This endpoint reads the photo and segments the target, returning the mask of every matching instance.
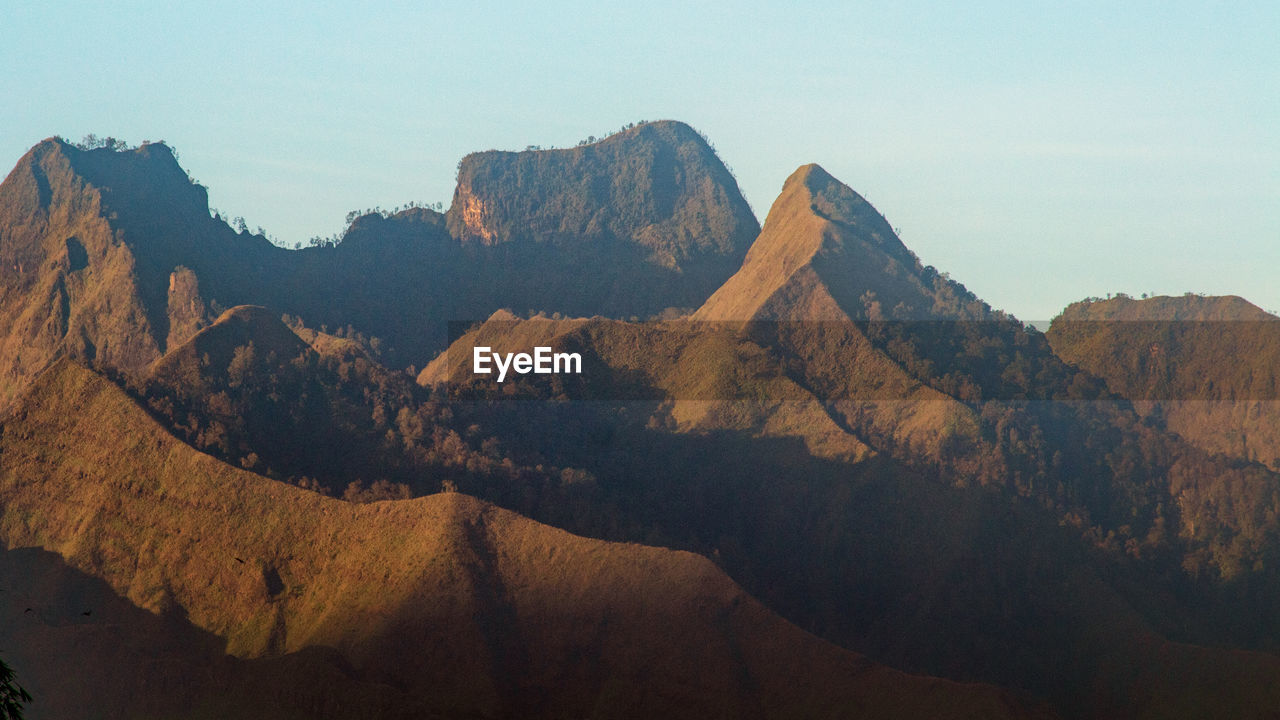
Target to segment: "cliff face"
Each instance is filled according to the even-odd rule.
[[[0,404],[10,401],[32,377],[59,355],[77,356],[123,368],[139,368],[159,355],[167,336],[165,301],[147,303],[148,280],[132,247],[112,225],[110,196],[78,172],[76,166],[87,154],[56,140],[46,140],[26,154],[0,187]]]
[[[463,243],[489,248],[486,257],[495,273],[518,267],[576,266],[584,270],[565,282],[522,283],[520,277],[511,277],[524,304],[513,303],[513,307],[620,316],[653,314],[667,307],[695,307],[736,270],[760,228],[731,174],[699,134],[680,122],[655,122],[629,129],[598,143],[571,149],[521,152],[484,152],[466,156],[460,165],[457,188],[448,217],[449,231]]]
[[[751,246],[742,268],[699,309],[694,318],[711,321],[784,320],[789,321],[974,320],[989,319],[990,309],[965,288],[925,265],[901,242],[881,214],[863,198],[817,165],[810,164],[797,169],[788,179],[771,209],[759,239]]]

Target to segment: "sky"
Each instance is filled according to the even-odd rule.
[[[225,216],[242,216],[286,245],[340,232],[349,210],[451,201],[457,161],[471,151],[572,145],[640,120],[680,119],[705,133],[762,221],[786,177],[800,165],[815,161],[876,205],[914,252],[994,305],[1026,320],[1048,320],[1073,300],[1119,292],[1238,294],[1271,311],[1280,306],[1280,3],[1097,2],[833,3],[546,2],[536,3],[236,3],[76,2],[5,0],[0,10],[0,160],[8,168],[35,142],[56,134],[74,140],[93,132],[130,141],[166,140]]]

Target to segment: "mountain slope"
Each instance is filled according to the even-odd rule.
[[[445,387],[455,399],[493,397],[499,390],[491,377],[472,375],[473,348],[486,346],[499,353],[525,352],[536,346],[550,347],[556,352],[577,352],[583,355],[583,376],[579,381],[570,376],[554,380],[555,388],[534,387],[517,391],[536,397],[560,393],[573,400],[652,404],[652,422],[682,433],[739,432],[761,437],[800,439],[812,455],[854,461],[868,456],[870,449],[831,418],[822,402],[788,376],[776,357],[726,324],[677,321],[631,323],[601,318],[554,320],[541,316],[522,320],[502,311],[457,339],[418,375],[420,385]],[[507,381],[510,393],[522,384],[513,376]]]
[[[132,252],[118,237],[107,216],[107,198],[73,168],[78,153],[59,141],[43,141],[24,156],[0,187],[0,406],[13,398],[34,375],[60,354],[80,357],[130,369],[140,367],[159,355],[168,331],[157,311],[164,308],[144,301],[143,295],[154,295],[154,288],[148,288]],[[160,151],[148,146],[138,152],[148,157]]]
[[[1188,297],[1122,298],[1072,304],[1052,323],[1047,336],[1055,351],[1068,361],[1106,380],[1110,389],[1135,403],[1135,407],[1146,417],[1204,449],[1280,469],[1280,337],[1280,319],[1237,297]]]
[[[893,233],[887,222],[861,197],[816,165],[805,165],[787,179],[741,269],[720,288],[691,317],[696,322],[734,325],[751,322],[751,337],[790,358],[792,371],[803,385],[813,390],[845,424],[866,436],[893,438],[893,444],[937,454],[953,433],[974,437],[976,424],[972,411],[911,375],[872,342],[864,322],[902,321],[976,316],[985,317],[988,309],[964,289],[924,267]]]
[[[460,161],[457,189],[447,216],[451,233],[466,243],[487,246],[486,261],[495,272],[518,266],[526,268],[525,274],[505,273],[520,301],[509,304],[518,310],[560,311],[575,315],[648,316],[669,307],[696,307],[737,268],[760,227],[730,173],[699,133],[681,122],[664,121],[640,124],[594,144],[561,150],[474,153]],[[580,271],[566,281],[539,273],[540,268],[570,263]]]
[[[459,420],[484,424],[513,449],[527,441],[535,460],[586,469],[585,478],[569,477],[564,499],[516,479],[495,487],[475,480],[467,489],[503,501],[540,519],[599,537],[642,538],[674,547],[693,547],[718,557],[728,571],[772,607],[823,636],[891,663],[965,679],[994,679],[1041,694],[1073,717],[1195,717],[1210,705],[1225,712],[1264,717],[1279,700],[1262,692],[1278,663],[1268,655],[1221,651],[1169,641],[1169,636],[1213,642],[1211,626],[1146,565],[1099,551],[1035,502],[1019,501],[980,488],[951,489],[877,453],[823,460],[813,441],[821,425],[810,418],[797,432],[781,431],[779,407],[822,407],[812,396],[777,381],[777,358],[743,337],[725,334],[755,352],[695,354],[698,343],[680,344],[656,327],[597,320],[516,320],[501,314],[462,338],[423,372],[423,381],[446,377]],[[584,353],[585,384],[507,380],[501,390],[491,378],[469,378],[470,347],[477,345],[512,351],[538,344]],[[694,423],[669,422],[683,403],[716,408]],[[765,417],[763,424],[732,424],[722,418]],[[714,344],[706,331],[699,333],[702,351]],[[706,391],[706,400],[669,400]],[[681,321],[665,332],[679,338]],[[643,390],[660,390],[658,403]]]
[[[268,481],[196,453],[164,431],[112,384],[65,360],[44,374],[4,428],[0,458],[0,534],[6,548],[36,547],[57,553],[74,571],[103,580],[114,592],[152,613],[173,614],[225,642],[228,654],[246,659],[296,656],[313,647],[335,648],[358,678],[397,688],[411,705],[451,716],[768,717],[987,717],[1026,716],[1009,696],[990,688],[909,676],[879,667],[791,627],[746,595],[705,559],[686,553],[593,541],[550,528],[463,495],[447,494],[403,502],[351,505]],[[44,675],[32,685],[55,688],[58,681]]]
[[[529,463],[585,468],[593,480],[562,504],[533,494],[528,485],[473,487],[538,518],[609,538],[639,538],[718,554],[734,577],[791,620],[843,645],[913,670],[1024,687],[1050,699],[1066,713],[1089,717],[1195,714],[1209,696],[1239,681],[1221,697],[1254,692],[1246,677],[1271,663],[1265,654],[1233,662],[1210,651],[1169,641],[1271,648],[1276,617],[1243,588],[1271,587],[1278,482],[1259,468],[1238,468],[1147,425],[1098,378],[1062,362],[1042,335],[990,309],[957,284],[916,261],[863,199],[814,166],[791,176],[740,271],[685,323],[692,333],[725,336],[755,352],[687,355],[672,351],[669,331],[599,321],[493,318],[434,362],[420,380],[447,378],[466,389],[487,384],[492,393],[462,394],[454,410],[494,429],[507,447],[526,447]],[[669,423],[648,402],[702,389],[729,406],[769,407],[783,387],[753,380],[779,376],[868,453],[824,463],[803,431],[789,435],[741,425],[708,429]],[[509,351],[559,343],[583,354],[588,378],[513,383],[469,378],[470,345],[483,344]],[[1157,679],[1177,667],[1183,686]],[[629,381],[658,394],[619,392]],[[604,400],[563,406],[562,398]]]
[[[992,311],[964,288],[922,265],[897,237],[883,217],[871,205],[816,164],[802,166],[789,177],[769,213],[762,236],[751,247],[742,268],[708,299],[693,317],[706,321],[785,320],[800,321],[986,319]]]
[[[0,403],[11,401],[50,360],[67,354],[130,373],[139,370],[213,320],[222,309],[251,303],[299,317],[312,328],[345,328],[379,339],[383,354],[394,366],[423,365],[445,346],[447,321],[483,318],[503,307],[627,317],[698,305],[734,271],[759,228],[729,172],[697,133],[679,122],[643,124],[595,144],[569,150],[474,154],[461,163],[455,205],[447,216],[417,207],[386,217],[374,213],[355,219],[338,246],[285,251],[258,235],[234,231],[219,217],[210,217],[206,190],[188,177],[168,147],[158,142],[130,150],[83,149],[56,138],[42,141],[20,160],[0,188]]]

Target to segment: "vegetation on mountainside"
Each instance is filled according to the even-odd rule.
[[[501,457],[498,441],[482,434],[478,426],[458,426],[448,405],[432,397],[402,373],[389,371],[374,361],[356,342],[312,331],[299,325],[292,330],[263,309],[237,308],[156,363],[144,379],[120,378],[158,418],[192,445],[242,467],[310,489],[363,502],[438,493],[443,484],[456,485],[464,477],[497,475],[509,482],[528,471]],[[235,326],[242,317],[248,329]]]
[[[163,143],[145,143],[133,149],[94,138],[79,147],[56,138],[37,144],[17,165],[0,188],[1,266],[13,271],[0,276],[0,406],[9,402],[54,358],[68,354],[128,372],[138,371],[190,335],[174,332],[174,318],[204,308],[209,322],[223,309],[244,304],[266,305],[302,318],[314,328],[351,326],[382,340],[381,359],[393,367],[422,366],[447,344],[446,322],[482,318],[503,307],[644,318],[670,309],[696,306],[735,270],[759,228],[730,174],[695,132],[675,122],[634,127],[600,144],[570,150],[472,156],[463,175],[483,189],[482,196],[468,195],[485,207],[514,198],[483,227],[493,244],[479,246],[449,232],[460,227],[461,205],[448,215],[422,207],[358,215],[344,232],[297,251],[285,251],[240,218],[230,219],[209,208],[207,192],[178,165],[175,153]],[[590,169],[591,181],[577,184],[553,177],[570,166]],[[553,197],[537,197],[521,184],[535,179],[557,187]],[[174,275],[181,268],[189,276],[176,297]],[[537,238],[524,234],[527,228],[543,228]],[[575,218],[551,223],[557,212]]]
[[[17,683],[14,671],[0,658],[0,720],[23,720],[23,707],[32,701],[32,697],[22,686]]]
[[[1229,580],[1253,573],[1280,573],[1271,560],[1277,528],[1265,519],[1280,511],[1280,484],[1259,468],[1242,468],[1179,442],[1145,424],[1123,399],[1110,395],[1103,381],[1060,360],[1042,335],[987,307],[964,287],[924,265],[902,244],[884,218],[863,198],[814,164],[800,168],[788,179],[743,267],[693,317],[705,321],[744,322],[759,342],[777,351],[794,374],[875,449],[953,484],[1002,488],[1013,496],[1030,498],[1110,552],[1175,564],[1195,581]],[[904,434],[902,425],[866,404],[922,406],[919,385],[968,408],[967,413],[914,418],[936,428],[932,437]]]
[[[162,144],[130,151],[42,142],[0,187],[0,263],[15,270],[0,277],[0,402],[17,397],[50,361],[70,355],[112,375],[153,418],[66,366],[0,435],[15,473],[0,476],[0,490],[48,481],[31,467],[89,494],[81,505],[36,508],[11,512],[9,529],[86,527],[160,486],[200,508],[271,518],[265,533],[292,526],[275,502],[377,524],[435,500],[351,508],[282,488],[245,492],[257,479],[199,454],[153,427],[152,418],[190,445],[237,467],[360,503],[459,490],[586,536],[692,550],[707,556],[770,606],[817,634],[903,668],[1030,690],[1070,716],[1167,716],[1209,707],[1226,716],[1274,706],[1274,658],[1180,646],[1165,641],[1280,649],[1280,481],[1246,451],[1226,458],[1173,437],[1174,415],[1134,412],[1129,400],[1153,388],[1218,392],[1149,353],[1149,342],[1193,355],[1181,367],[1224,373],[1227,387],[1267,388],[1265,369],[1222,370],[1234,347],[1272,357],[1264,339],[1099,334],[1081,338],[1079,347],[1116,348],[1099,369],[1061,361],[1056,330],[1046,338],[987,306],[963,286],[920,262],[869,203],[814,165],[793,174],[742,268],[693,315],[705,324],[566,321],[555,339],[585,353],[589,374],[434,390],[389,367],[426,363],[444,343],[444,320],[484,317],[499,306],[627,317],[700,301],[735,268],[755,225],[725,169],[690,128],[657,122],[572,151],[473,154],[460,164],[458,194],[448,214],[421,208],[353,217],[340,245],[287,253],[209,216],[207,200]],[[209,600],[156,579],[168,564],[141,562],[132,548],[129,592],[148,607],[181,615]],[[273,561],[240,590],[277,608],[296,602],[288,576]],[[270,647],[298,625],[258,614],[242,633]],[[88,418],[56,416],[88,382],[103,400]],[[122,420],[144,436],[122,458],[104,434]],[[231,485],[175,487],[196,466]],[[79,559],[108,565],[119,549],[108,543]],[[502,595],[481,573],[471,600]],[[502,558],[479,553],[467,570],[500,566]],[[254,534],[252,543],[289,546],[289,538]],[[1134,363],[1149,375],[1121,384]],[[75,508],[108,508],[85,520]]]
[[[1204,449],[1246,461],[1256,461],[1280,472],[1280,345],[1280,321],[1240,298],[1188,296],[1135,300],[1127,298],[1073,304],[1055,319],[1047,334],[1056,352],[1068,361],[1105,380],[1112,391],[1129,400],[1153,424],[1177,434]]]
[[[880,667],[790,625],[749,596],[704,557],[662,549],[579,538],[456,492],[401,502],[352,505],[284,486],[202,455],[166,432],[118,388],[86,369],[64,360],[43,376],[0,436],[0,539],[6,547],[42,547],[59,552],[69,567],[102,580],[119,595],[181,627],[197,629],[225,642],[226,653],[247,660],[296,657],[309,649],[328,648],[346,669],[336,683],[383,700],[378,716],[511,717],[822,717],[871,713],[878,717],[1041,717],[1003,690],[911,676]],[[315,702],[314,676],[282,678],[275,692],[234,673],[222,694]],[[138,696],[163,717],[192,712],[143,681]],[[205,703],[219,688],[197,673],[182,689]],[[347,718],[364,708],[348,703],[325,713]],[[23,592],[37,592],[21,576],[13,580]],[[49,679],[51,685],[71,685],[82,679]]]

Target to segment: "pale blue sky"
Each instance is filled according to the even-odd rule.
[[[262,226],[286,244],[337,232],[348,209],[450,200],[457,159],[473,149],[566,146],[640,119],[679,118],[704,131],[733,171],[762,221],[785,177],[800,164],[817,162],[875,203],[924,261],[950,273],[988,301],[1025,319],[1048,318],[1073,299],[1119,291],[1237,293],[1273,310],[1280,305],[1280,3],[849,3],[675,3],[382,3],[375,11],[356,4],[256,3],[32,3],[7,1],[0,10],[0,161],[8,167],[42,137],[100,135],[168,141],[220,209]]]

